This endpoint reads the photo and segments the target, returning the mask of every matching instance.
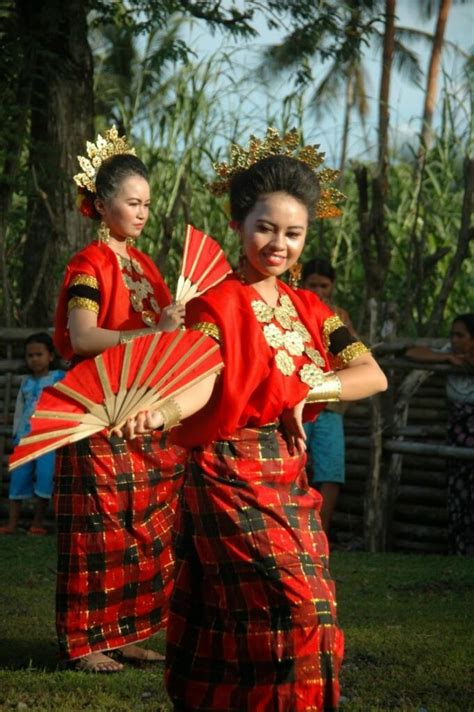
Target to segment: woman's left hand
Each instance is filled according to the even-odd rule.
[[[305,403],[305,399],[292,408],[284,411],[280,418],[282,426],[283,434],[287,442],[289,454],[292,456],[296,452],[302,456],[306,450],[306,435],[303,426],[302,416]]]

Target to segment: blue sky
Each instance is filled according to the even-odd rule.
[[[200,57],[220,50],[233,52],[235,71],[239,79],[239,96],[222,98],[232,106],[234,100],[242,102],[244,112],[253,113],[255,117],[252,129],[257,133],[264,131],[268,115],[273,112],[277,117],[281,109],[281,102],[287,93],[289,85],[288,78],[278,78],[271,84],[271,99],[255,85],[253,69],[259,61],[263,48],[279,39],[279,33],[266,29],[265,22],[257,24],[261,35],[245,46],[244,51],[239,50],[239,42],[223,44],[221,36],[209,37],[192,33],[196,49]],[[423,107],[423,90],[410,82],[394,70],[392,77],[390,104],[392,140],[402,143],[415,135],[420,129],[420,117]],[[342,126],[342,116],[343,96],[340,105],[316,124],[308,105],[311,92],[304,94],[302,103],[306,105],[305,140],[318,142],[326,151],[329,159],[335,164],[337,158]],[[474,47],[474,0],[464,3],[453,3],[447,25],[446,38],[456,43],[467,53]],[[370,79],[370,114],[367,124],[369,145],[375,145],[377,120],[377,100],[381,63],[380,59],[381,51],[367,48],[365,63]],[[418,15],[417,0],[397,0],[398,25],[434,32],[436,17],[427,21]],[[454,92],[460,77],[461,63],[451,50],[444,50],[443,55],[443,69],[451,79]],[[366,155],[367,151],[361,127],[355,121],[351,133],[350,156],[355,157]],[[421,42],[409,46],[419,54],[422,70],[426,72],[429,60],[429,48]],[[315,68],[316,73],[325,74],[327,63]],[[439,121],[439,114],[434,121]]]

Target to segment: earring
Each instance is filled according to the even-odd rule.
[[[129,247],[134,247],[135,245],[135,238],[129,236],[129,237],[126,238],[126,246]]]
[[[99,243],[108,244],[110,240],[110,231],[108,227],[104,221],[101,221],[98,231],[97,236]]]
[[[289,268],[289,286],[293,289],[298,288],[300,282],[302,270],[302,265],[297,262]]]
[[[240,245],[239,254],[238,266],[237,270],[241,284],[245,285],[247,283],[243,272],[246,260],[242,245]]]

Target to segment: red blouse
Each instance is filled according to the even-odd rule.
[[[277,365],[274,351],[263,332],[265,324],[258,320],[251,302],[258,301],[265,310],[265,304],[256,290],[251,285],[242,285],[236,275],[229,275],[224,281],[187,305],[186,325],[212,335],[220,341],[225,367],[219,376],[212,396],[205,408],[186,420],[182,427],[174,431],[174,437],[181,445],[194,446],[229,437],[239,428],[265,425],[277,421],[283,411],[293,407],[305,398],[310,387],[301,380],[299,373],[302,366],[314,363],[305,353],[293,356],[294,372],[287,376]],[[328,335],[325,325],[335,318],[333,312],[311,292],[302,290],[295,291],[278,280],[279,296],[287,295],[296,311],[295,316],[306,329],[306,345],[316,351],[322,371],[331,370],[328,354]],[[324,406],[314,405],[305,407],[305,420],[313,419]],[[279,326],[275,323],[277,335]]]
[[[171,295],[159,271],[151,259],[139,250],[132,247],[128,249],[131,261],[120,259],[106,244],[94,241],[74,256],[67,266],[56,312],[54,341],[57,349],[63,358],[70,360],[74,357],[68,327],[68,314],[72,308],[83,308],[97,313],[97,327],[115,330],[130,330],[157,325],[161,309],[171,303]]]

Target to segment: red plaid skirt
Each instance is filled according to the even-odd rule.
[[[290,712],[332,710],[337,707],[339,695],[338,675],[343,653],[343,635],[337,625],[334,585],[328,573],[328,545],[319,519],[320,495],[308,486],[305,471],[305,456],[289,456],[285,442],[274,426],[256,429],[243,429],[231,440],[216,442],[207,449],[194,451],[185,482],[178,511],[176,548],[177,568],[167,632],[167,689],[177,711],[250,712]]]
[[[174,561],[171,548],[171,539],[179,489],[182,484],[186,452],[179,448],[167,447],[166,438],[157,435],[141,437],[127,443],[119,438],[108,439],[101,433],[61,449],[57,459],[55,500],[58,532],[58,566],[56,619],[60,650],[64,658],[73,659],[95,651],[112,649],[148,638],[167,622],[169,598],[173,584]]]

